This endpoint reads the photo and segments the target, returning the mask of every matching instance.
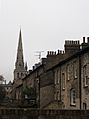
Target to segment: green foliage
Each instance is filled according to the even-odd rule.
[[[27,87],[27,86],[23,88],[23,93],[24,97],[26,94],[28,98],[31,99],[36,97],[35,89],[31,87]]]
[[[6,94],[5,88],[1,85],[0,86],[0,101],[1,101],[5,98]]]

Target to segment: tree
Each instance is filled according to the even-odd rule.
[[[3,75],[0,75],[0,84],[3,84],[4,80],[4,79]]]
[[[6,93],[5,89],[2,84],[1,86],[0,84],[0,101],[3,101],[5,97]]]
[[[35,99],[36,97],[36,93],[34,88],[30,87],[26,87],[28,86],[24,87],[23,92],[25,98],[25,96],[30,99]]]

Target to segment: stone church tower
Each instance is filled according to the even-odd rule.
[[[19,38],[18,46],[17,53],[17,57],[15,65],[14,74],[14,80],[20,79],[24,78],[27,72],[27,66],[24,66],[24,60],[23,53],[22,40],[21,30],[20,29]]]

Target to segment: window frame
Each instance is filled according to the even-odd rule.
[[[65,79],[65,74],[66,73],[62,72],[62,89],[65,90],[65,84],[66,86]]]
[[[86,110],[87,108],[87,103],[85,102],[83,102],[83,109]]]
[[[74,88],[73,87],[70,91],[70,105],[72,106],[76,106],[76,92]]]
[[[69,82],[70,78],[70,66],[71,65],[67,64],[67,72],[66,70],[67,75],[67,79]]]
[[[87,69],[87,64],[83,66],[83,87],[88,87],[88,82]]]

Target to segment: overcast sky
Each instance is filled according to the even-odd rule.
[[[82,37],[85,36],[89,36],[89,0],[0,0],[0,73],[4,76],[6,80],[13,80],[13,74],[14,66],[16,59],[18,41],[20,26],[22,30],[23,45],[24,55],[25,62],[26,60],[28,64],[28,68],[31,68],[37,61],[38,63],[38,59],[36,51],[45,51],[45,52],[42,53],[42,57],[46,57],[46,51],[53,50],[63,49],[63,47],[65,39],[80,39],[80,41],[82,41]]]

